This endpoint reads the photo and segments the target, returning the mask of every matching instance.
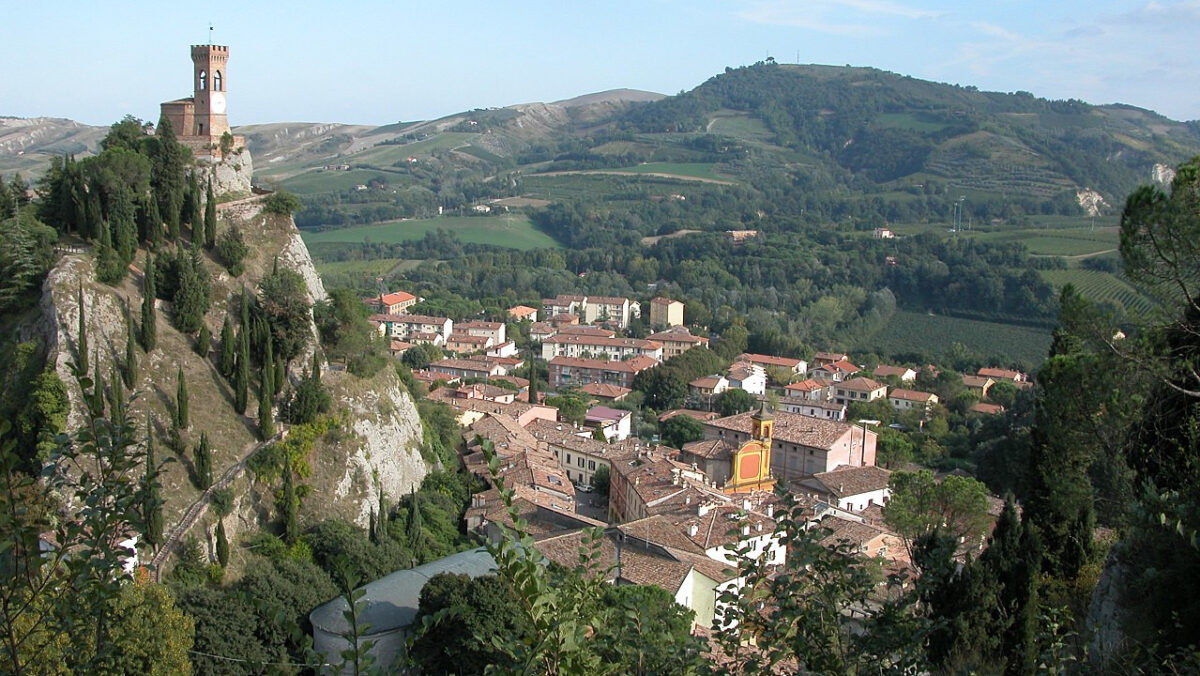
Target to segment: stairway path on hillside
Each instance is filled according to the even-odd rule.
[[[250,443],[243,447],[243,452],[239,461],[228,468],[216,482],[202,493],[200,497],[193,503],[170,532],[166,541],[150,561],[150,567],[156,571],[156,576],[161,580],[161,568],[167,557],[181,539],[186,535],[199,519],[205,515],[210,504],[213,492],[229,487],[245,470],[248,459],[261,449],[284,438],[287,430],[282,428],[275,436],[268,440]]]

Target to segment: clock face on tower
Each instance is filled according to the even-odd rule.
[[[225,97],[223,93],[219,92],[212,92],[210,95],[210,108],[213,113],[218,114],[224,114],[226,106],[225,103]]]

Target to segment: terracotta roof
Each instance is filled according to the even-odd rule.
[[[469,334],[453,332],[447,339],[447,342],[454,342],[481,345],[484,345],[491,340],[489,337],[483,336],[474,336]]]
[[[587,410],[584,418],[588,421],[618,421],[623,419],[632,415],[630,411],[602,406],[594,406]]]
[[[595,296],[588,296],[586,300],[588,304],[598,304],[619,305],[624,304],[629,302],[629,298],[621,297]]]
[[[695,379],[689,383],[690,386],[702,389],[713,389],[719,385],[724,378],[718,375],[711,375]]]
[[[849,356],[842,353],[824,352],[816,352],[814,355],[814,360],[836,362],[846,360]]]
[[[850,424],[779,411],[775,411],[774,416],[773,437],[775,441],[788,443],[829,450],[834,443],[851,430]],[[752,424],[751,417],[754,412],[746,412],[704,423],[709,427],[718,430],[729,430],[747,435],[751,434]]]
[[[713,439],[690,442],[683,445],[682,450],[695,456],[711,459],[718,458],[729,459],[738,447],[723,439]]]
[[[832,532],[821,540],[821,544],[830,547],[844,542],[850,545],[856,550],[877,538],[889,535],[886,531],[871,525],[830,515],[820,521],[820,527],[828,529]]]
[[[576,358],[560,356],[550,360],[549,364],[555,366],[567,366],[581,368],[587,368],[600,370],[636,373],[655,366],[660,363],[656,360],[643,354],[624,361],[616,361]]]
[[[754,377],[761,373],[751,366],[743,364],[734,364],[729,370],[727,375],[730,381],[734,381],[741,382]]]
[[[883,388],[887,386],[872,379],[864,377],[856,377],[845,381],[837,385],[838,388],[854,391],[867,392],[871,392]]]
[[[774,356],[750,353],[743,353],[735,358],[736,361],[747,361],[757,364],[762,365],[784,367],[789,369],[793,369],[803,363],[803,360],[792,358]]]
[[[887,488],[889,484],[891,472],[885,469],[874,466],[864,466],[860,467],[846,467],[815,474],[811,480],[818,482],[826,488],[829,493],[838,498],[858,495]]]
[[[1020,381],[1025,379],[1025,375],[1019,371],[999,368],[986,367],[979,369],[977,373],[979,376],[1014,381]]]
[[[653,333],[647,336],[648,340],[682,342],[687,342],[699,344],[707,344],[710,340],[707,338],[693,335],[687,327],[681,326],[674,326],[674,327]]]
[[[657,297],[649,301],[653,304],[660,305],[669,305],[673,303],[678,303],[682,304],[681,301],[671,299],[662,297]]]
[[[688,409],[675,409],[664,413],[658,417],[658,422],[663,422],[678,415],[684,415],[703,422],[704,421],[714,420],[720,417],[718,413]]]
[[[994,384],[994,380],[988,377],[984,377],[971,375],[963,375],[962,380],[964,385],[969,388],[982,388],[990,384]]]
[[[614,330],[593,326],[569,325],[563,327],[558,331],[558,335],[570,335],[593,336],[615,338],[616,334]]]
[[[847,374],[857,373],[860,370],[857,366],[846,360],[841,360],[823,365],[821,368],[832,371],[835,371]]]
[[[412,300],[416,300],[415,296],[406,292],[399,291],[382,295],[381,298],[382,304],[386,306],[397,304]]]
[[[825,388],[827,384],[810,378],[799,382],[788,385],[783,389],[800,392],[810,392]]]
[[[392,315],[390,320],[396,323],[413,324],[434,324],[443,325],[450,320],[445,317],[441,317],[407,314],[409,315]]]
[[[882,378],[893,376],[901,378],[911,372],[916,373],[913,369],[907,367],[886,365],[881,364],[875,367],[872,373],[874,376]]]
[[[595,383],[590,383],[579,388],[579,391],[600,398],[611,399],[616,400],[624,397],[631,393],[631,389],[609,384]]]
[[[556,329],[547,322],[536,322],[530,325],[530,334],[552,334],[556,332]]]
[[[477,360],[459,359],[447,358],[430,364],[429,367],[432,371],[439,368],[452,369],[458,371],[488,372],[493,368],[491,364]]]
[[[911,390],[897,388],[891,390],[888,396],[896,399],[912,401],[923,403],[929,403],[936,395],[929,393]]]
[[[524,318],[539,311],[537,308],[521,305],[510,307],[507,311],[511,316],[518,318]]]
[[[543,299],[543,305],[567,305],[573,302],[576,303],[582,303],[587,297],[580,295],[560,294],[554,298],[549,298]]]
[[[1001,405],[982,402],[978,402],[971,407],[970,410],[978,413],[987,414],[998,414],[1003,413],[1006,409]]]

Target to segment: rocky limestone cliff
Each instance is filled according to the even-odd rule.
[[[227,199],[244,197],[251,195],[251,182],[253,171],[253,161],[250,151],[242,149],[218,160],[208,156],[197,157],[197,164],[200,171],[213,180],[215,194],[220,195]]]
[[[189,450],[165,467],[162,479],[166,533],[202,537],[215,526],[215,518],[207,511],[209,495],[196,490],[189,477],[192,450],[204,430],[214,449],[214,476],[234,493],[234,512],[225,524],[232,539],[237,531],[258,529],[276,518],[272,486],[260,485],[245,469],[245,460],[264,445],[255,438],[257,407],[252,403],[243,417],[232,410],[232,390],[215,368],[219,331],[232,297],[244,286],[253,289],[274,263],[296,270],[305,280],[310,301],[327,297],[292,219],[263,213],[260,197],[222,204],[217,227],[241,227],[250,250],[244,275],[233,279],[217,262],[204,258],[213,280],[213,305],[205,319],[214,341],[207,359],[194,352],[194,337],[181,334],[170,324],[169,304],[158,300],[158,346],[148,354],[139,351],[138,378],[131,392],[130,417],[141,428],[149,415],[156,432],[160,459],[174,456],[165,443],[180,368],[186,373],[192,422],[183,435]],[[335,515],[366,525],[370,509],[377,504],[379,489],[393,499],[418,485],[428,471],[420,453],[422,427],[414,403],[390,367],[368,380],[326,368],[324,376],[336,409],[349,421],[336,439],[319,442],[308,457],[313,474],[303,481],[311,488],[303,503],[302,518],[308,522]],[[39,337],[48,347],[50,360],[67,386],[72,405],[67,424],[72,431],[84,424],[82,396],[71,372],[78,344],[79,296],[81,288],[92,358],[105,378],[123,358],[126,336],[123,306],[129,305],[136,322],[142,301],[140,269],[115,288],[95,281],[93,254],[87,250],[65,254],[45,279],[39,321],[23,330],[25,338]],[[309,361],[316,344],[316,326],[307,351],[292,366],[293,379]],[[145,253],[138,253],[134,266],[144,265]]]

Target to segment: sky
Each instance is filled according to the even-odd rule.
[[[672,94],[691,89],[724,70],[772,57],[780,62],[868,66],[924,79],[1005,92],[1024,90],[1045,98],[1132,104],[1181,120],[1200,119],[1200,0],[989,0],[640,0],[342,1],[155,3],[127,0],[119,4],[79,0],[24,2],[0,2],[4,29],[0,44],[0,116],[63,117],[94,125],[109,125],[127,114],[156,121],[159,102],[191,95],[190,44],[213,42],[231,48],[227,76],[229,123],[320,122],[375,124],[431,119],[476,108],[558,100],[619,87]]]

